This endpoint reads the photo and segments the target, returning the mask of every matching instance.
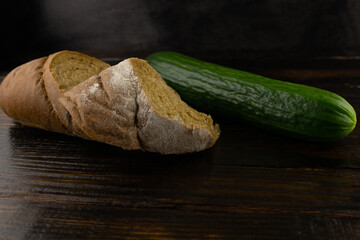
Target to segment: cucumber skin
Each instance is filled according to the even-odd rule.
[[[244,119],[259,127],[274,131],[281,134],[307,140],[324,141],[335,140],[345,137],[356,127],[356,114],[353,108],[345,99],[334,93],[321,89],[293,83],[276,80],[243,71],[237,70],[206,62],[174,52],[158,52],[151,55],[145,60],[160,74],[167,84],[176,90],[184,101],[196,109],[208,113],[233,119]]]

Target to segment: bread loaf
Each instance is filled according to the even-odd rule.
[[[43,58],[37,59],[23,65],[10,72],[0,86],[0,106],[8,116],[26,125],[52,131],[68,134],[117,146],[129,150],[144,150],[166,154],[179,154],[200,151],[213,146],[220,134],[219,125],[214,125],[211,117],[203,113],[198,112],[183,102],[178,94],[164,82],[158,73],[144,60],[133,58],[127,59],[112,67],[99,60],[80,53],[69,51],[62,51]]]

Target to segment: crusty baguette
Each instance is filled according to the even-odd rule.
[[[143,60],[135,58],[127,59],[112,67],[97,59],[76,52],[62,51],[27,63],[13,70],[8,75],[0,86],[0,106],[8,116],[26,125],[77,136],[87,139],[94,140],[121,147],[128,150],[144,150],[166,154],[179,154],[200,151],[210,147],[215,143],[220,133],[218,125],[214,125],[210,116],[198,112],[190,107],[180,99],[179,95],[165,83],[157,72]]]
[[[56,115],[49,101],[44,88],[44,84],[42,76],[42,69],[47,57],[43,57],[29,62],[12,70],[5,78],[0,86],[0,106],[7,115],[17,121],[29,126],[40,128],[47,130],[65,133],[69,133]]]

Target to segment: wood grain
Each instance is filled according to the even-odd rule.
[[[26,127],[13,121],[0,110],[0,239],[185,239],[360,239],[360,141],[358,128],[346,138],[334,143],[314,143],[285,138],[244,123],[219,119],[223,133],[217,144],[211,149],[200,153],[176,156],[164,156],[152,153],[124,151],[108,145]],[[311,69],[259,69],[255,72],[280,79],[303,83],[334,91],[346,98],[360,111],[360,73],[356,70],[336,69],[331,71]]]

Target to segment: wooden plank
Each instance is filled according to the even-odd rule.
[[[19,157],[7,162],[5,170],[3,163],[0,184],[0,229],[6,238],[21,233],[15,229],[22,229],[27,235],[27,239],[36,239],[39,233],[46,239],[58,237],[65,239],[71,237],[78,239],[98,238],[102,236],[106,239],[129,236],[133,239],[152,238],[156,239],[175,238],[208,238],[221,239],[225,238],[292,239],[355,239],[360,236],[359,228],[360,218],[360,175],[357,170],[331,169],[289,169],[231,166],[216,164],[196,159],[191,163],[185,161],[168,159],[169,163],[160,163],[141,165],[144,161],[140,159],[95,161],[95,159],[42,159]]]
[[[355,239],[360,236],[358,229],[360,210],[360,175],[356,169],[329,169],[250,167],[242,166],[241,161],[235,165],[227,162],[212,151],[191,155],[172,157],[148,153],[123,151],[107,145],[25,127],[13,123],[2,114],[0,134],[1,138],[0,195],[0,231],[5,239],[20,239],[24,236],[28,239],[38,239],[39,233],[45,239],[98,239],[113,239],[117,238],[142,239],[146,238],[161,239],[205,238],[222,239],[226,238],[273,239],[315,239],[319,238],[334,239]]]
[[[211,149],[200,153],[176,156],[165,156],[151,153],[126,151],[104,144],[27,127],[16,123],[0,111],[0,239],[206,239],[360,239],[360,213],[359,132],[358,128],[349,136],[335,143],[315,143],[285,138],[256,128],[245,123],[220,120],[222,133],[218,143]],[[336,77],[326,79],[299,75],[294,81],[338,91],[353,104],[357,111],[360,106],[359,89],[355,74],[340,80]],[[292,78],[288,71],[275,73],[267,72],[283,79]]]

